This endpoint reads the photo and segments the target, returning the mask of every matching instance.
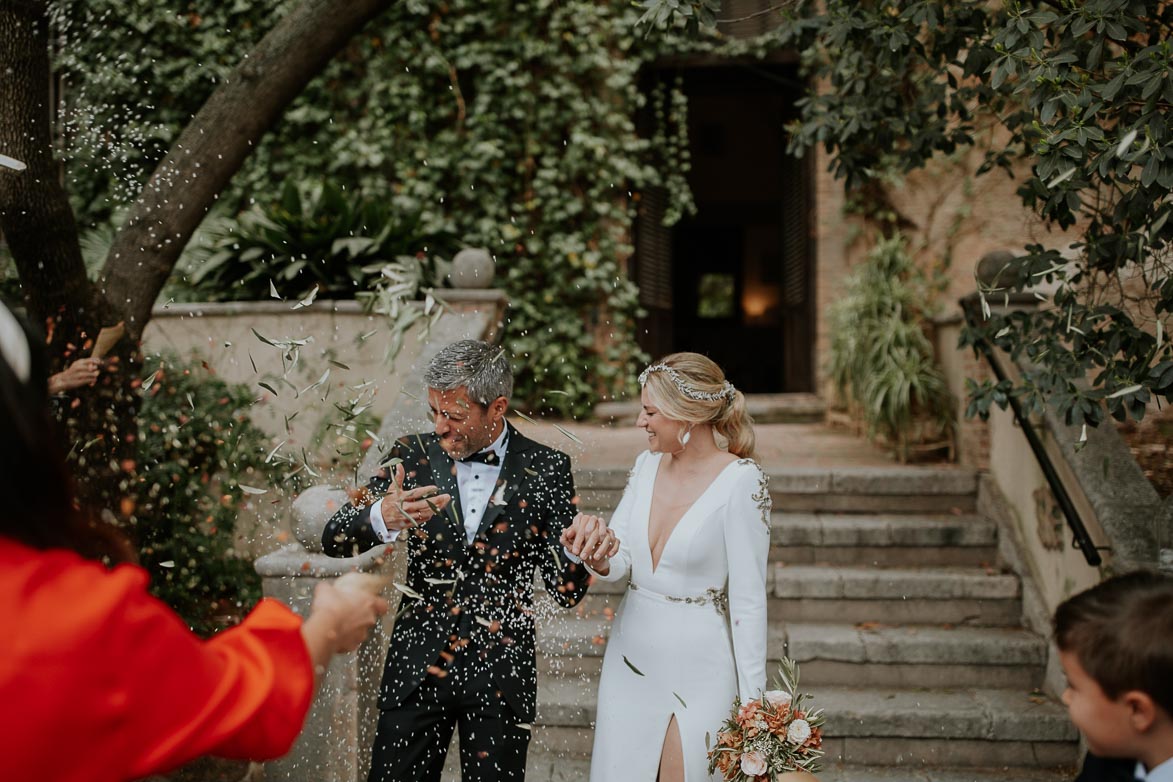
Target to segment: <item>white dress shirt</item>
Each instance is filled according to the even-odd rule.
[[[506,454],[508,427],[503,427],[502,432],[493,443],[479,453],[495,452],[498,458],[497,464],[491,465],[480,462],[455,460],[455,465],[459,496],[467,542],[471,544],[497,487],[497,483]],[[370,521],[372,529],[382,542],[387,543],[395,541],[403,530],[393,532],[388,529],[381,513],[381,501],[372,505],[370,511]]]
[[[1173,782],[1173,758],[1170,758],[1146,773],[1143,763],[1138,762],[1136,768],[1134,775],[1139,782]]]

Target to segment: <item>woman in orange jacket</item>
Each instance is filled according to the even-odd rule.
[[[0,303],[0,498],[0,634],[0,778],[9,782],[119,782],[167,771],[204,754],[264,760],[286,753],[299,733],[314,693],[315,675],[334,654],[354,650],[388,606],[380,598],[323,584],[316,590],[310,615],[304,622],[280,602],[264,598],[240,625],[205,641],[195,636],[171,609],[147,593],[147,573],[127,561],[134,555],[117,531],[93,521],[73,506],[70,479],[54,443],[47,401],[47,373],[40,345],[4,305]]]

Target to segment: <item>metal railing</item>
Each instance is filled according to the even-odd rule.
[[[1061,480],[1051,457],[1047,452],[1032,420],[1025,414],[1017,397],[1008,394],[1009,404],[1058,505],[1063,513],[1068,527],[1073,536],[1073,545],[1081,551],[1090,566],[1100,566],[1102,558],[1083,521]],[[979,338],[974,345],[984,358],[999,382],[1009,379],[1008,375],[988,339]],[[979,313],[974,311],[978,301],[977,294],[962,298],[960,302],[966,323],[972,328],[977,328]]]

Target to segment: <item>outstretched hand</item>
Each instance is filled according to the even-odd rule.
[[[88,385],[93,385],[98,379],[102,365],[101,360],[90,357],[76,360],[61,372],[51,376],[49,380],[49,390],[51,394],[61,393]]]
[[[451,495],[439,493],[438,487],[434,485],[422,486],[404,491],[403,486],[405,474],[403,463],[395,465],[392,485],[380,502],[379,510],[386,526],[391,531],[398,531],[416,525],[424,523],[443,510],[451,500]]]
[[[613,531],[609,529],[602,517],[580,513],[575,516],[570,526],[563,530],[560,541],[569,553],[579,558],[593,570],[604,575],[609,572],[609,559],[619,552],[620,543]]]

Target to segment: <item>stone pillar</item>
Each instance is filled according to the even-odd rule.
[[[366,779],[377,714],[376,696],[386,654],[391,624],[401,594],[392,588],[384,596],[393,605],[387,619],[355,653],[335,656],[322,679],[302,733],[288,756],[265,765],[265,782],[309,782],[316,779],[332,782],[359,782]],[[402,581],[407,561],[403,547],[382,546],[354,558],[333,558],[321,553],[321,534],[327,520],[348,498],[343,490],[322,486],[309,488],[293,503],[294,531],[298,541],[257,560],[256,569],[262,577],[264,595],[283,601],[303,617],[308,614],[314,589],[320,581],[332,579],[350,571],[393,573],[392,581]]]

